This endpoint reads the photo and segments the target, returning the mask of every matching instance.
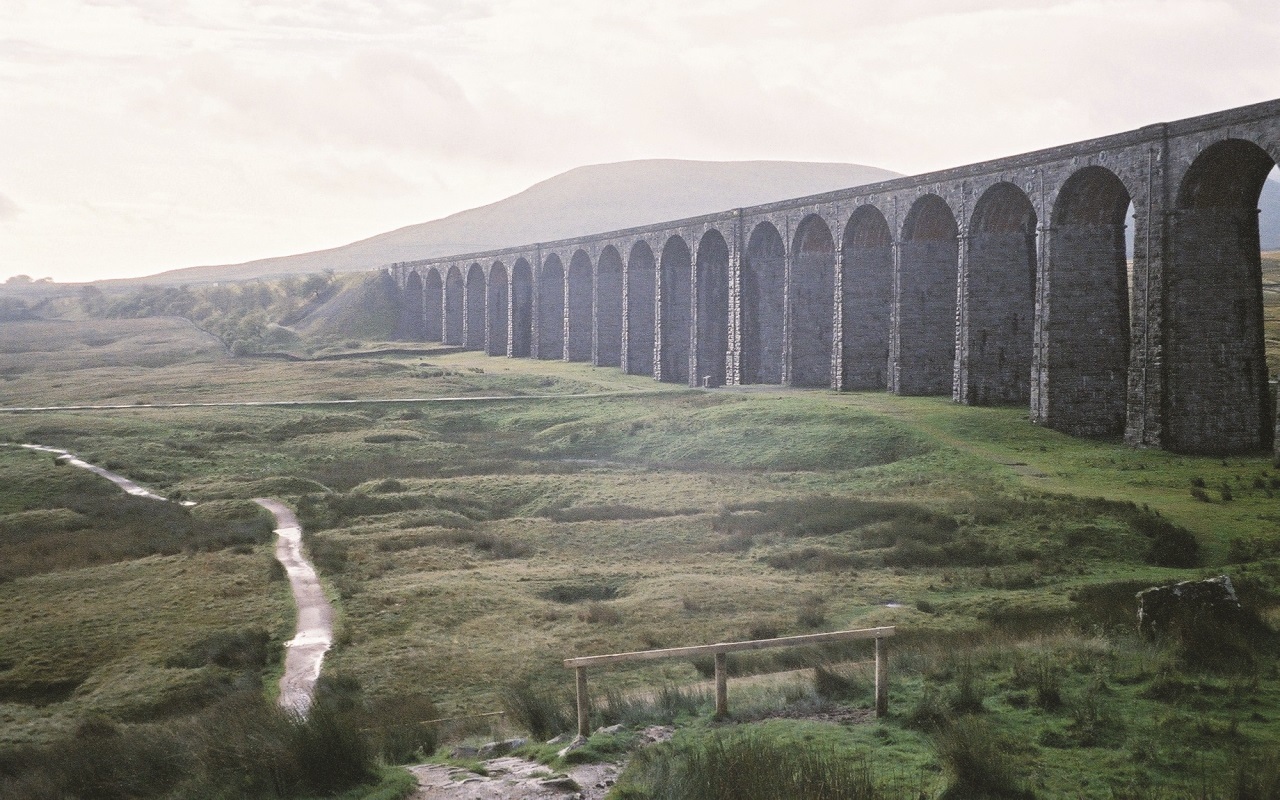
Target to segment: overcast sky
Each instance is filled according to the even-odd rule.
[[[915,174],[1280,97],[1280,3],[1269,0],[431,0],[0,0],[0,280],[18,273],[64,281],[142,275],[184,266],[227,263],[325,248],[497,200],[574,166],[640,158],[846,160]]]

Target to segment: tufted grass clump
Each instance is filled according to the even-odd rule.
[[[870,757],[864,754],[854,756],[831,747],[812,744],[804,747],[748,729],[688,738],[640,750],[634,754],[614,793],[625,800],[669,797],[690,800],[773,800],[784,797],[812,800],[872,800],[900,797],[898,793],[878,785],[871,767]]]

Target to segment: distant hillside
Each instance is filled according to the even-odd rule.
[[[196,267],[169,271],[129,282],[162,283],[191,283],[319,272],[328,269],[337,272],[374,269],[389,263],[554,240],[638,226],[830,191],[899,177],[898,173],[873,167],[841,163],[765,161],[721,162],[670,160],[641,160],[576,168],[539,183],[507,199],[430,222],[413,225],[333,249],[231,265]]]
[[[874,167],[841,163],[765,161],[723,162],[665,160],[643,160],[576,168],[549,179],[506,199],[440,219],[395,230],[337,248],[230,265],[185,268],[118,283],[176,284],[242,280],[279,275],[371,270],[389,263],[506,247],[609,231],[820,193],[898,177],[898,173]],[[1258,205],[1262,211],[1260,234],[1262,250],[1280,250],[1280,180],[1267,180]]]
[[[1271,179],[1265,183],[1259,202],[1261,213],[1259,224],[1261,250],[1280,250],[1280,180]]]

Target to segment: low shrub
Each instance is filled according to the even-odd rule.
[[[713,704],[712,696],[706,691],[665,685],[652,695],[628,695],[618,691],[607,691],[604,704],[597,704],[593,709],[592,724],[598,726],[622,725],[635,728],[651,725],[673,725],[680,716],[694,717]]]
[[[0,787],[6,796],[20,798],[73,797],[114,799],[184,797],[286,797],[332,795],[373,779],[373,754],[351,718],[319,702],[305,719],[270,704],[257,693],[243,693],[229,697],[194,716],[159,724],[123,725],[95,717],[82,722],[72,736],[42,747],[11,750],[0,755]]]
[[[218,631],[187,647],[184,652],[169,659],[165,666],[190,669],[207,666],[246,671],[260,671],[270,663],[278,663],[283,652],[278,644],[273,647],[270,635],[265,629],[254,627],[235,631]]]
[[[1166,567],[1187,568],[1196,566],[1201,558],[1199,544],[1193,533],[1154,512],[1143,511],[1131,514],[1130,525],[1135,531],[1147,537],[1149,544],[1145,557],[1146,563]]]
[[[947,786],[940,797],[944,800],[969,800],[973,798],[1033,798],[1033,794],[1022,785],[1020,776],[1026,773],[1026,766],[1017,755],[1019,749],[1015,742],[998,732],[985,720],[971,716],[963,716],[937,729],[933,738],[934,745],[947,777]]]
[[[604,624],[615,625],[621,622],[621,614],[613,607],[594,600],[578,613],[578,619],[589,624]]]
[[[1035,706],[1047,711],[1057,711],[1063,704],[1061,671],[1048,655],[1036,655],[1029,658],[1017,653],[1013,662],[1013,676],[1012,685],[1017,688],[1028,688],[1034,690]]]
[[[653,798],[681,798],[687,800],[775,800],[779,798],[804,798],[808,800],[864,800],[895,796],[876,785],[868,757],[851,757],[830,747],[814,746],[796,747],[793,743],[775,740],[755,731],[739,731],[668,743],[637,751],[619,781],[615,796],[626,799]]]
[[[521,726],[537,739],[546,740],[575,729],[577,722],[575,698],[571,695],[536,686],[530,679],[526,678],[509,685],[502,690],[501,695],[503,706],[509,718]]]

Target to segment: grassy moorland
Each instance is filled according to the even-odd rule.
[[[337,694],[358,692],[366,708],[419,706],[450,718],[510,709],[506,722],[457,724],[441,736],[489,735],[528,728],[545,735],[571,724],[565,656],[893,624],[891,716],[880,723],[838,724],[871,703],[865,648],[834,653],[774,651],[730,659],[732,726],[712,722],[705,690],[708,662],[659,662],[592,672],[599,722],[679,721],[677,739],[637,758],[615,795],[650,798],[682,775],[745,775],[744,764],[784,763],[797,752],[824,764],[856,764],[864,796],[1264,797],[1280,788],[1280,682],[1273,639],[1280,620],[1280,474],[1265,456],[1207,460],[1073,439],[1027,424],[1025,410],[960,408],[944,399],[814,391],[688,391],[577,364],[492,359],[469,353],[292,364],[231,358],[184,323],[104,320],[75,323],[22,322],[0,328],[5,405],[504,395],[510,400],[53,412],[0,415],[0,439],[65,447],[169,494],[198,501],[188,521],[162,521],[194,544],[175,553],[164,540],[142,555],[121,544],[95,562],[82,554],[88,535],[69,496],[93,493],[48,457],[0,447],[0,466],[27,488],[0,492],[0,524],[44,548],[47,562],[0,582],[0,687],[5,741],[51,741],[91,715],[138,727],[204,707],[221,695],[179,689],[218,679],[220,666],[173,667],[194,644],[229,630],[265,630],[268,650],[287,634],[286,600],[260,538],[232,542],[200,526],[206,517],[236,521],[246,499],[270,493],[298,507],[310,550],[340,609],[339,641],[325,667]],[[1235,581],[1255,626],[1200,640],[1148,642],[1136,636],[1134,592],[1148,585],[1226,573]],[[85,631],[109,625],[98,642],[132,643],[126,655],[85,640]],[[592,741],[600,754],[625,749],[627,733]],[[60,361],[46,325],[57,325],[71,354]],[[114,697],[154,697],[142,710]],[[252,667],[260,677],[275,668],[269,657]]]

